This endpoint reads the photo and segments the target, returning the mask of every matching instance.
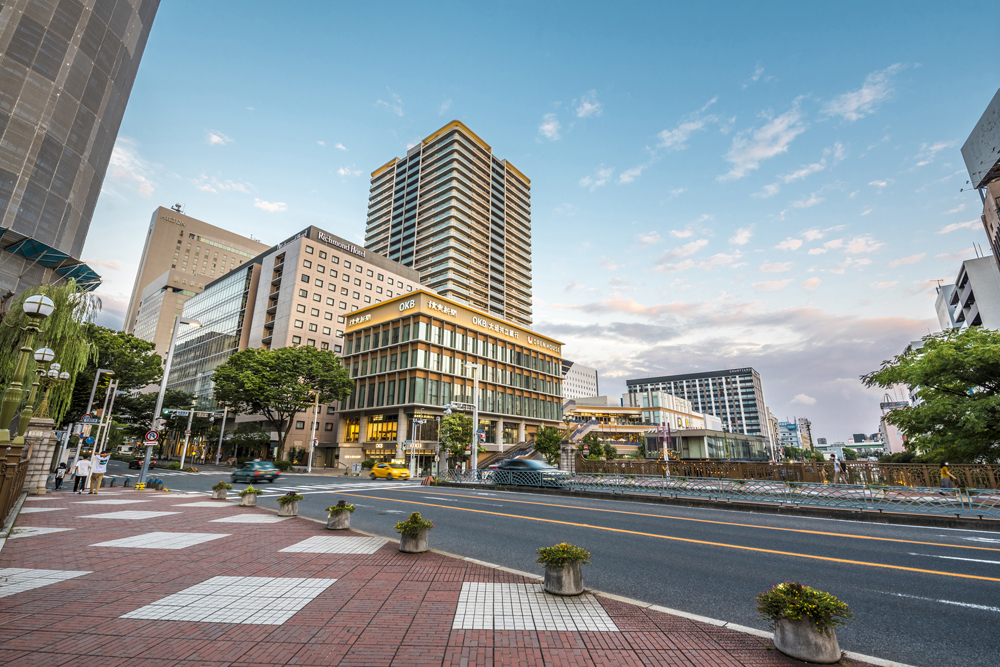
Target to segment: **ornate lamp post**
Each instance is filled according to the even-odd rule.
[[[51,299],[43,295],[33,295],[23,301],[22,310],[30,319],[27,325],[22,328],[23,340],[18,361],[10,383],[4,391],[2,404],[0,404],[0,446],[23,446],[24,440],[20,434],[11,442],[9,426],[20,403],[23,393],[23,384],[27,369],[28,359],[31,354],[35,338],[40,331],[40,323],[56,309]]]
[[[48,402],[51,389],[56,385],[69,379],[71,374],[64,371],[60,372],[61,365],[57,363],[52,363],[48,371],[41,377],[41,382],[45,389],[44,395],[38,410],[38,418],[48,418]]]
[[[55,354],[50,348],[40,348],[33,354],[35,361],[40,365],[35,369],[36,381],[32,384],[26,404],[20,413],[18,429],[18,436],[23,437],[33,416],[36,396],[41,381],[46,376],[46,372],[41,365],[51,362],[54,358]]]

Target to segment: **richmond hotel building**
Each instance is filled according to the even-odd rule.
[[[531,439],[540,427],[560,426],[562,417],[561,343],[496,317],[425,290],[420,289],[353,312],[346,322],[343,361],[355,382],[353,393],[339,412],[342,462],[356,461],[355,456],[385,460],[400,457],[405,440],[415,441],[419,467],[427,467],[435,454],[438,419],[444,415],[444,406],[452,402],[473,403],[475,371],[479,377],[479,429],[485,432],[485,448],[492,452]]]

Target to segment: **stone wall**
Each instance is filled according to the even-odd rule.
[[[46,418],[35,418],[30,421],[25,437],[25,446],[30,448],[28,471],[26,475],[23,489],[31,495],[43,495],[47,492],[45,487],[49,474],[49,469],[54,451],[58,443],[54,430],[54,420]]]

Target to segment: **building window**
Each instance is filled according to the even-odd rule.
[[[314,308],[312,309],[311,310],[311,316],[315,317],[319,317],[320,312],[318,309]]]
[[[342,346],[340,345],[335,345],[334,350],[337,353],[341,353],[342,351]]]
[[[294,327],[297,328],[303,328],[304,324],[305,323],[301,320],[295,320],[294,323]]]
[[[301,430],[305,428],[305,422],[303,421],[296,421],[296,423],[295,427],[297,430]]]
[[[350,275],[345,273],[343,276],[343,281],[346,282],[350,282]]]
[[[302,297],[308,297],[308,291],[306,290],[300,289],[299,292],[299,296]]]
[[[360,297],[360,296],[359,292],[353,292],[352,296],[353,296],[354,299],[359,299]]]
[[[322,259],[327,259],[327,253],[324,251],[320,251],[319,253],[319,257]]]
[[[367,290],[371,290],[372,288],[372,283],[365,282],[365,287]]]
[[[407,286],[406,290],[407,292],[411,292],[412,290],[412,286]]]
[[[371,277],[374,275],[372,270],[368,270],[366,275],[369,277]]]
[[[377,286],[379,287],[376,287],[376,292],[380,294],[384,293],[383,292],[383,288],[381,286]]]
[[[325,350],[329,350],[329,345],[327,342],[323,342],[322,344],[321,342],[321,349]]]
[[[307,345],[312,347],[316,347],[315,346],[316,343],[314,339],[308,339],[307,341]]]
[[[322,301],[322,297],[319,293],[314,293],[313,298],[313,300],[317,302],[321,302]]]
[[[332,297],[328,297],[326,300],[326,304],[329,305],[335,305],[335,301]]]
[[[297,312],[303,313],[306,312],[306,308],[304,304],[299,304],[296,306]]]
[[[331,255],[330,260],[331,262],[335,264],[339,264],[340,262],[339,257],[335,255]]]
[[[350,269],[351,267],[351,263],[349,260],[345,260],[344,262],[344,266],[346,269]]]
[[[371,297],[369,296],[365,296],[363,300],[367,303],[371,303]]]
[[[312,254],[314,253],[314,249],[312,246],[306,245],[305,248],[305,252],[308,254]]]
[[[328,431],[332,431],[333,429],[334,424],[331,422],[329,422],[325,424],[325,430]]]
[[[349,289],[347,287],[343,287],[342,289],[341,287],[341,293],[342,295],[346,295],[349,293]]]
[[[358,310],[358,306],[351,306],[351,312]]]
[[[323,317],[327,320],[332,320],[333,314],[330,312],[325,312]],[[334,305],[332,300],[329,301],[330,305]]]
[[[343,316],[338,316],[337,320],[339,324],[340,323],[344,323],[346,322],[346,318]]]
[[[316,332],[317,330],[317,325],[314,323],[310,323],[308,326],[308,330],[311,332]]]
[[[388,297],[392,297],[393,295],[393,294],[392,290],[386,290],[386,294]]]
[[[356,265],[355,268],[356,272],[360,273],[363,271],[363,267],[360,265]]]
[[[301,337],[299,336],[293,336],[292,339],[292,343],[296,345],[301,343]]]
[[[322,329],[324,335],[330,335],[331,333],[331,329],[328,327],[324,327],[323,330]]]
[[[316,270],[320,273],[322,274],[325,273],[325,266],[323,265],[317,265]]]
[[[343,338],[344,336],[344,331],[340,330],[337,330],[337,332],[336,336],[339,338]]]
[[[323,286],[323,280],[316,278],[314,282],[314,283],[317,287],[322,288]]]
[[[336,414],[336,408],[332,405],[328,405],[327,407],[326,414],[328,415],[332,415]]]
[[[301,274],[301,281],[307,283],[311,282],[310,276],[307,274]]]
[[[306,268],[312,268],[312,262],[309,260],[303,260],[303,267]]]
[[[347,304],[345,302],[341,301],[340,303],[339,301],[339,308],[341,309],[345,309],[347,308]]]
[[[377,280],[382,281],[383,281],[384,277],[381,273],[377,275]]]
[[[360,279],[356,278],[353,283],[357,286],[361,286],[361,284],[362,284]]]
[[[331,269],[329,274],[330,276],[330,278],[336,278],[338,274],[336,270]]]

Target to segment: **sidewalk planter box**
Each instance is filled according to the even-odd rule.
[[[327,508],[329,514],[326,528],[330,530],[350,530],[350,518],[355,509],[355,505],[348,505],[343,499],[335,505]]]
[[[789,619],[781,619],[775,622],[774,635],[774,643],[776,648],[783,653],[797,659],[811,663],[830,664],[838,662],[842,656],[834,627],[823,628],[822,632],[817,631],[815,623],[808,619],[793,620]]]
[[[225,500],[227,496],[227,490],[223,489],[213,491],[212,495],[212,499],[221,500]]]
[[[240,499],[239,506],[244,507],[257,507],[257,494],[250,494],[242,495]]]
[[[301,496],[293,491],[277,498],[277,502],[279,506],[278,516],[288,517],[297,516],[298,502],[305,497]]]
[[[565,596],[573,596],[583,594],[582,565],[590,562],[590,553],[582,548],[566,543],[561,543],[551,547],[547,547],[538,549],[536,562],[545,566],[543,589],[550,594]]]
[[[429,549],[428,532],[435,527],[432,522],[422,519],[420,512],[414,512],[407,519],[396,524],[396,530],[400,535],[400,544],[399,551],[405,553],[424,553]]]
[[[211,487],[212,491],[212,499],[222,500],[226,500],[227,492],[232,489],[232,485],[227,483],[224,481],[219,481]]]
[[[582,566],[581,561],[571,561],[561,566],[548,565],[545,567],[543,588],[547,593],[563,596],[575,596],[583,593]]]

